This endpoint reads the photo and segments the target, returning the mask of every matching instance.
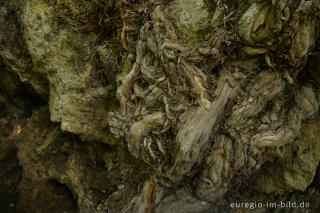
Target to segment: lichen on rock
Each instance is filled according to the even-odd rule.
[[[49,80],[49,88],[50,92],[49,99],[50,112],[51,120],[55,122],[61,122],[61,128],[66,131],[81,135],[85,140],[92,137],[98,140],[107,143],[114,143],[114,140],[106,132],[108,108],[112,107],[116,105],[111,92],[111,87],[95,77],[100,71],[96,69],[94,59],[96,52],[95,42],[98,36],[94,33],[87,34],[75,32],[65,26],[59,27],[55,21],[52,7],[41,1],[35,0],[26,2],[22,16],[22,23],[24,27],[24,36],[26,40],[26,44],[32,59],[34,71],[43,75]],[[107,53],[112,55],[112,52]]]
[[[210,24],[210,19],[211,15],[203,0],[175,0],[170,3],[166,8],[166,12],[168,15],[168,17],[172,19],[180,32],[181,32],[182,38],[189,43],[197,43],[201,41],[201,31]]]

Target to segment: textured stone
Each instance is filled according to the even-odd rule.
[[[298,138],[293,144],[294,148],[291,158],[289,158],[277,161],[276,163],[269,167],[265,168],[261,175],[259,175],[256,183],[255,188],[257,191],[269,194],[282,194],[285,192],[291,192],[297,190],[304,191],[311,184],[316,173],[317,167],[319,163],[320,157],[320,139],[319,117],[314,120],[307,123],[303,128],[301,134]]]
[[[17,12],[19,15],[19,11],[17,7],[18,1],[2,1],[0,4],[0,63],[3,63],[8,70],[18,76],[21,82],[28,83],[32,85],[36,92],[44,97],[48,96],[48,87],[47,80],[40,74],[33,72],[31,59],[24,43],[19,24],[15,15]]]
[[[169,4],[169,5],[166,9],[167,14],[173,20],[177,27],[181,32],[183,37],[187,42],[192,43],[199,42],[201,38],[199,31],[205,27],[210,23],[210,13],[203,0],[175,0]]]
[[[107,112],[109,108],[115,105],[114,101],[108,98],[108,88],[99,82],[95,77],[98,71],[95,68],[93,57],[94,53],[93,46],[96,38],[96,34],[87,34],[77,33],[72,31],[66,27],[56,25],[53,18],[52,8],[41,0],[26,1],[23,13],[21,17],[24,28],[24,35],[27,47],[32,59],[34,69],[36,72],[46,76],[50,84],[49,97],[50,115],[53,122],[61,122],[61,129],[72,133],[81,135],[85,139],[93,139],[107,143],[113,143],[112,139],[108,134],[106,130],[107,122]]]
[[[36,202],[36,198],[40,196],[44,186],[52,181],[61,184],[70,189],[76,200],[80,212],[85,213],[93,211],[93,208],[101,198],[105,197],[113,191],[120,182],[120,174],[119,167],[115,163],[117,157],[108,150],[103,144],[93,146],[81,144],[78,138],[60,131],[58,125],[50,122],[47,106],[34,112],[32,116],[17,137],[18,158],[24,169],[23,177],[18,188],[22,191],[19,208],[25,209],[29,204]],[[30,198],[30,190],[34,194]],[[46,194],[46,188],[42,193]]]

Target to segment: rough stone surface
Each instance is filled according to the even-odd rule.
[[[201,30],[206,27],[210,24],[210,13],[203,0],[175,0],[166,7],[166,11],[169,17],[174,20],[174,22],[182,34],[183,37],[187,42],[192,43],[199,42],[201,39],[200,29]]]
[[[108,109],[112,108],[115,104],[112,98],[108,98],[108,87],[102,83],[97,78],[97,71],[94,64],[93,57],[95,53],[93,47],[96,38],[96,34],[83,34],[74,32],[67,28],[59,26],[54,21],[51,7],[41,0],[34,0],[30,1],[26,1],[21,18],[24,29],[24,36],[28,50],[32,59],[34,69],[36,72],[46,76],[49,81],[49,97],[50,117],[53,122],[61,122],[61,129],[72,133],[81,135],[85,139],[91,138],[108,143],[113,143],[112,139],[108,134],[106,130]]]
[[[263,171],[257,180],[255,189],[260,192],[270,194],[274,194],[276,195],[299,190],[304,192],[312,182],[316,174],[317,168],[319,164],[320,157],[319,153],[320,149],[320,140],[319,117],[309,122],[304,126],[300,136],[296,140],[293,145],[293,153],[291,158],[289,158],[277,161],[275,165],[263,169]]]
[[[19,76],[20,81],[31,84],[36,91],[44,97],[48,96],[48,84],[46,79],[41,75],[33,72],[31,59],[25,44],[23,40],[23,36],[21,30],[16,14],[21,14],[17,8],[18,1],[2,1],[0,4],[0,55],[1,57],[0,62],[4,64],[12,72]]]
[[[96,147],[82,144],[76,137],[64,133],[59,130],[59,126],[50,122],[48,109],[45,107],[33,112],[32,116],[27,121],[19,135],[17,146],[19,150],[18,157],[20,163],[24,169],[22,180],[19,187],[22,192],[21,197],[21,201],[18,205],[18,208],[25,209],[39,197],[43,196],[47,192],[41,188],[53,182],[60,184],[64,184],[73,194],[80,212],[90,212],[99,201],[102,194],[106,196],[112,192],[120,182],[120,175],[119,166],[115,164],[117,156],[112,154],[105,145],[97,145]],[[29,212],[34,212],[31,208]],[[34,205],[33,208],[38,208]],[[44,193],[42,195],[37,193]]]

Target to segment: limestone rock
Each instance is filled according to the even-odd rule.
[[[96,38],[96,34],[87,34],[77,33],[63,26],[58,26],[53,17],[52,8],[41,0],[33,0],[31,1],[26,1],[21,18],[27,47],[32,59],[34,69],[36,72],[46,76],[50,83],[49,96],[50,116],[52,121],[57,122],[61,122],[61,129],[72,133],[81,135],[85,139],[92,138],[107,143],[113,143],[112,139],[108,134],[106,130],[107,122],[107,113],[108,109],[115,104],[111,97],[108,100],[108,87],[94,77],[98,75],[93,61],[94,51],[93,46]]]
[[[108,151],[104,145],[90,146],[82,144],[76,137],[63,133],[56,124],[50,122],[47,106],[34,112],[33,115],[27,122],[18,138],[17,146],[19,150],[18,155],[19,160],[24,169],[23,177],[19,187],[22,192],[20,201],[19,208],[25,209],[29,202],[35,202],[36,197],[41,196],[41,189],[53,181],[61,185],[62,184],[70,190],[75,198],[81,213],[91,212],[101,197],[105,197],[113,191],[120,182],[120,173],[118,165],[114,163],[117,157]],[[33,194],[30,198],[30,190]],[[46,193],[45,189],[42,193]]]
[[[18,1],[2,1],[0,4],[0,64],[4,64],[6,68],[19,77],[21,82],[28,83],[32,85],[36,92],[44,97],[44,98],[48,96],[48,84],[46,79],[40,74],[33,72],[31,59],[29,55],[23,40],[23,36],[20,29],[19,22],[17,22],[18,17],[16,17],[16,13],[20,14],[19,13],[19,9],[15,8]]]
[[[279,161],[273,166],[264,169],[262,174],[257,180],[255,188],[257,191],[269,194],[282,194],[285,192],[291,192],[297,190],[304,191],[311,184],[316,173],[317,167],[319,163],[320,157],[320,149],[319,118],[317,118],[304,126],[302,133],[294,143],[295,150],[293,154],[292,158],[284,159]]]
[[[187,42],[192,43],[200,42],[201,36],[198,32],[205,27],[210,23],[210,13],[208,9],[205,4],[204,0],[175,0],[169,4],[169,6],[165,9],[169,17],[174,20],[174,22],[179,30],[181,31],[183,37]]]

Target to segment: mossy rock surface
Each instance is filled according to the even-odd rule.
[[[203,0],[176,0],[171,2],[169,6],[165,9],[168,15],[174,22],[180,32],[183,39],[188,43],[196,43],[200,42],[202,38],[201,31],[204,28],[210,23],[210,19],[211,15]]]
[[[291,158],[285,159],[278,161],[268,168],[264,169],[263,173],[258,177],[255,187],[256,190],[263,193],[277,195],[298,190],[305,191],[309,185],[313,182],[316,173],[320,158],[320,140],[319,117],[306,125],[303,129],[301,134],[297,140],[294,145],[294,150]]]

